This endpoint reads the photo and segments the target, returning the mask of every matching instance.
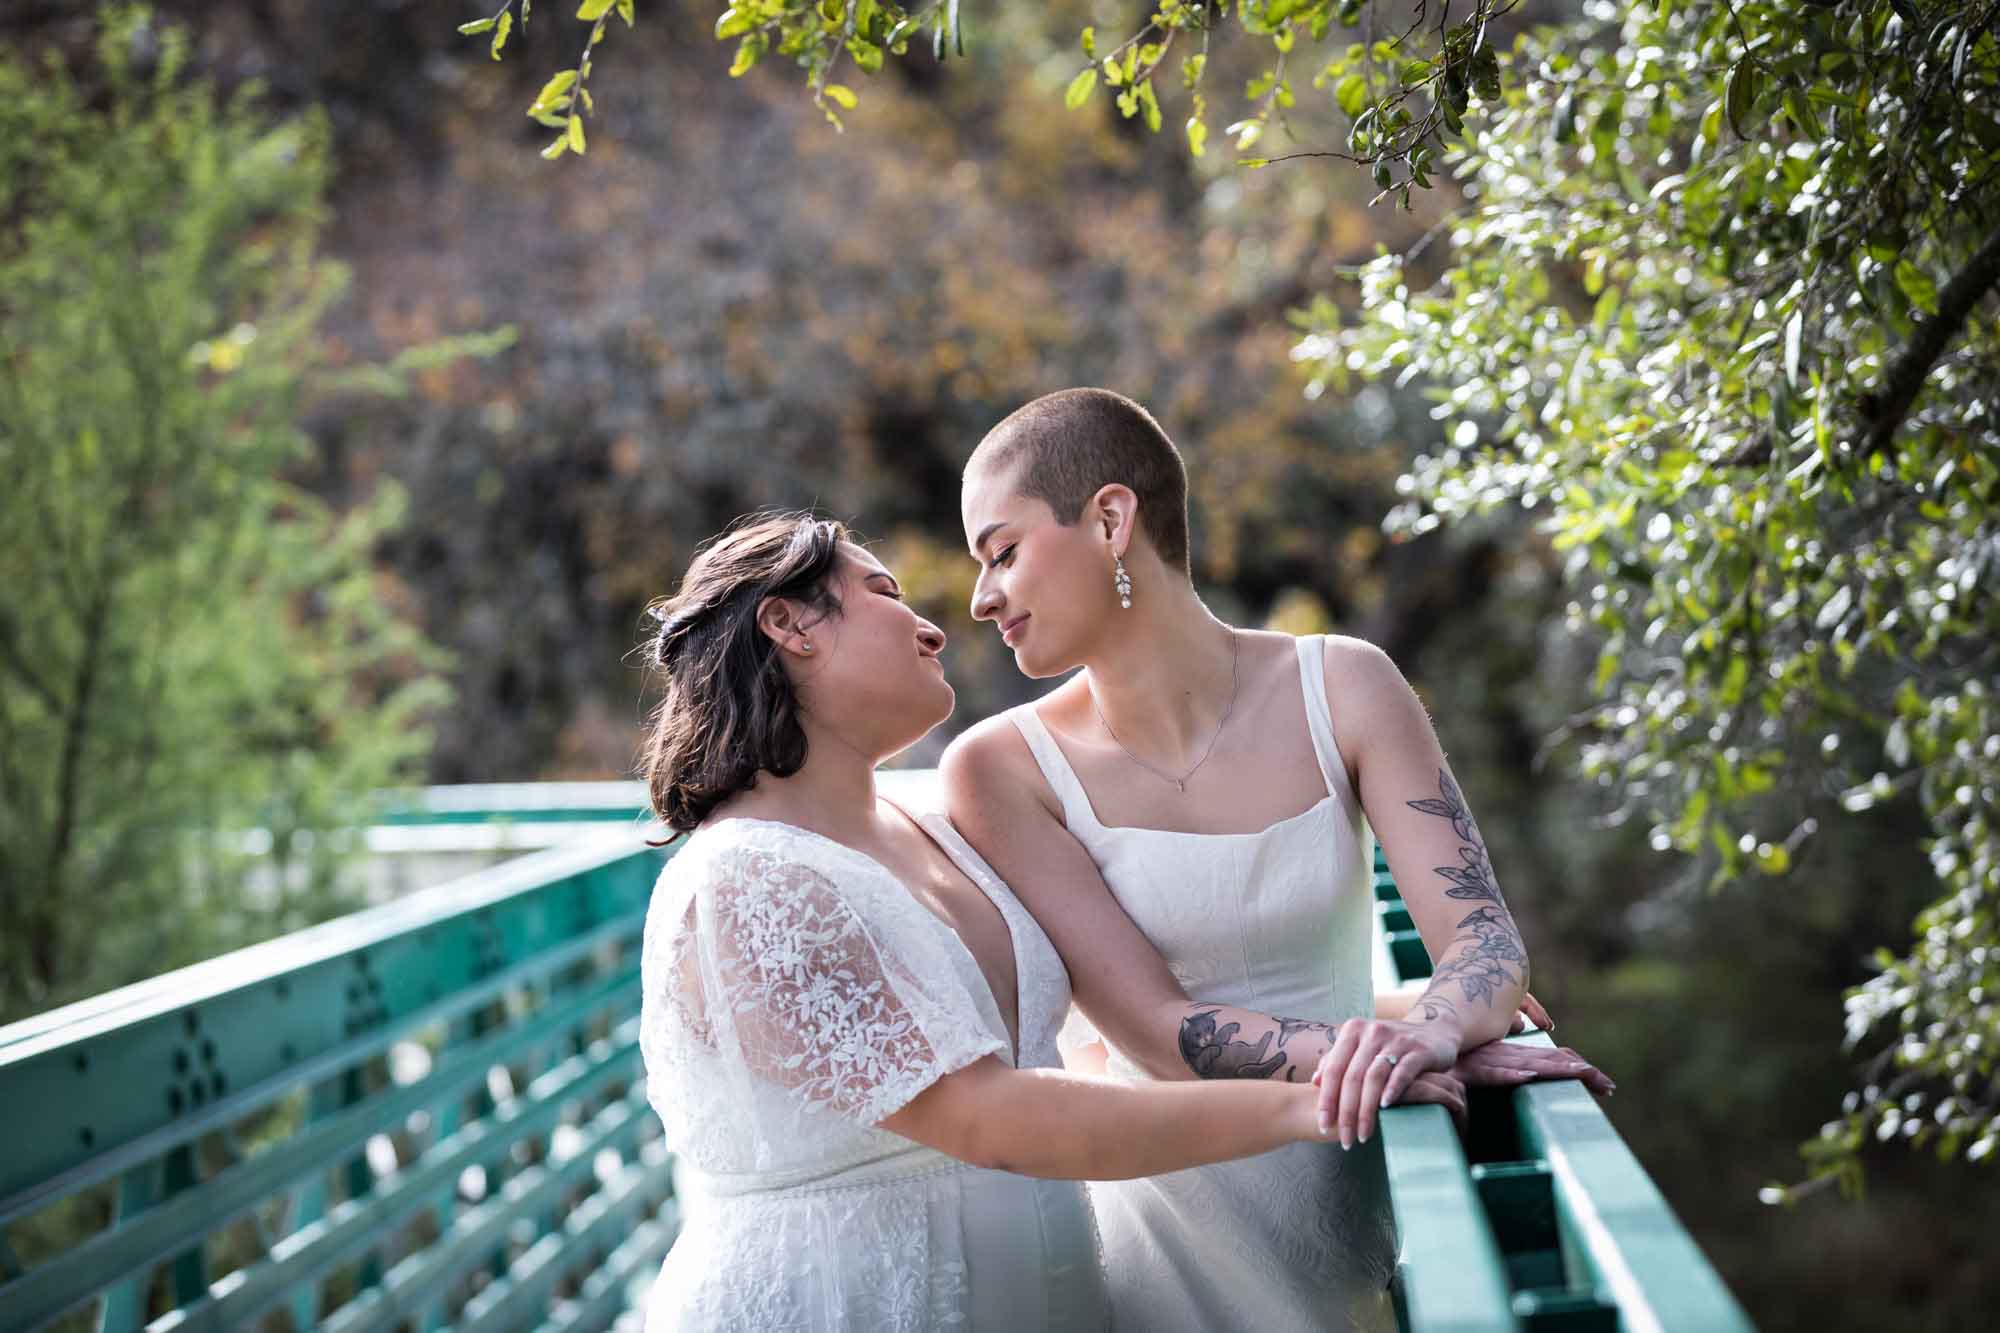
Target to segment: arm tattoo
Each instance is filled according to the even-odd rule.
[[[1455,1014],[1457,1006],[1435,993],[1446,984],[1457,984],[1468,1003],[1491,1005],[1504,989],[1527,977],[1527,960],[1524,944],[1499,891],[1484,844],[1460,790],[1447,771],[1439,769],[1439,798],[1406,802],[1413,809],[1446,819],[1461,842],[1458,865],[1434,868],[1450,885],[1445,891],[1447,897],[1477,903],[1478,907],[1457,923],[1458,934],[1447,951],[1462,944],[1468,946],[1436,966],[1430,986],[1417,1004],[1427,1021]]]
[[[1241,1036],[1243,1024],[1237,1021],[1219,1022],[1220,1006],[1203,1005],[1182,1021],[1179,1042],[1183,1061],[1199,1078],[1270,1078],[1283,1071],[1286,1081],[1297,1081],[1297,1067],[1285,1053],[1286,1044],[1300,1032],[1314,1032],[1330,1036],[1332,1025],[1313,1021],[1279,1018],[1275,1029],[1266,1029],[1254,1043]]]

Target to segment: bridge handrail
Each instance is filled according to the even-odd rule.
[[[388,904],[0,1028],[0,1103],[9,1107],[9,1150],[0,1160],[0,1329],[36,1328],[86,1306],[100,1328],[237,1328],[289,1303],[297,1327],[376,1327],[416,1312],[423,1325],[499,1326],[524,1303],[560,1296],[564,1327],[603,1327],[621,1305],[602,1273],[643,1271],[671,1242],[670,1161],[644,1094],[636,1037],[638,938],[661,855],[635,825],[521,858]]]
[[[667,1146],[646,1103],[636,1041],[637,957],[646,901],[663,852],[646,847],[631,784],[574,784],[550,793],[522,787],[430,792],[423,808],[453,820],[547,818],[578,824],[576,840],[342,919],[0,1028],[0,1104],[10,1107],[9,1150],[0,1160],[0,1330],[39,1327],[88,1303],[102,1329],[235,1328],[288,1304],[297,1326],[374,1329],[414,1317],[421,1326],[514,1327],[532,1309],[557,1328],[603,1328],[622,1310],[624,1282],[659,1262],[678,1225]],[[1475,1097],[1471,1132],[1462,1140],[1439,1107],[1392,1107],[1380,1129],[1402,1252],[1394,1288],[1402,1327],[1427,1333],[1574,1328],[1749,1330],[1750,1324],[1593,1099],[1576,1083],[1551,1083]],[[1379,857],[1377,970],[1385,984],[1428,975],[1429,961]],[[929,774],[897,773],[892,784],[922,784]]]
[[[1381,1128],[1401,1249],[1395,1292],[1400,1323],[1411,1333],[1599,1329],[1646,1333],[1698,1328],[1703,1333],[1751,1333],[1751,1323],[1595,1100],[1578,1081],[1557,1081],[1507,1090],[1475,1090],[1464,1151],[1440,1107],[1395,1107],[1382,1113]],[[1429,958],[1378,848],[1373,882],[1378,909],[1377,967],[1397,985],[1431,975]],[[1537,1031],[1505,1041],[1553,1045]]]

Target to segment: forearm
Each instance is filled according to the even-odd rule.
[[[1376,992],[1374,1016],[1382,1020],[1402,1020],[1407,1019],[1425,988],[1420,979],[1391,990]]]
[[[1333,1041],[1337,1025],[1317,1020],[1276,1016],[1244,1008],[1201,1001],[1181,1001],[1173,1013],[1175,1040],[1171,1052],[1156,1051],[1150,1072],[1162,1079],[1259,1080],[1283,1083],[1307,1083]]]
[[[1185,1083],[1127,1082],[1039,1069],[1012,1071],[984,1098],[971,1161],[1027,1175],[1063,1179],[1130,1179],[1257,1154],[1314,1136],[1315,1103],[1310,1087],[1251,1082],[1208,1087]]]
[[[1405,1016],[1412,1023],[1438,1024],[1455,1033],[1461,1053],[1507,1035],[1527,990],[1529,965],[1525,945],[1505,906],[1480,908],[1464,918],[1453,941],[1435,964],[1428,984]]]

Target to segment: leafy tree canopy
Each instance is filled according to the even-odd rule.
[[[1445,220],[1409,254],[1383,254],[1295,315],[1310,396],[1369,377],[1427,386],[1450,446],[1413,462],[1391,528],[1408,535],[1508,505],[1535,513],[1569,563],[1571,627],[1601,635],[1597,707],[1572,722],[1583,766],[1649,825],[1655,848],[1703,857],[1716,879],[1785,874],[1820,823],[1910,795],[1922,805],[1942,896],[1918,918],[1909,952],[1879,954],[1879,975],[1848,998],[1849,1041],[1874,1050],[1863,1085],[1808,1151],[1822,1179],[1858,1183],[1857,1151],[1871,1135],[1983,1160],[2000,1144],[1994,1047],[2000,1039],[2000,842],[1996,842],[1995,579],[2000,573],[2000,337],[1990,297],[2000,278],[1999,0],[1586,3],[1556,22],[1524,28],[1508,0],[1476,0],[1469,9],[1365,0],[1241,0],[1235,5],[1166,2],[1132,28],[1106,36],[1084,27],[1062,97],[1076,110],[1107,90],[1121,115],[1157,131],[1174,119],[1199,158],[1217,120],[1245,169],[1303,155],[1358,161],[1397,202],[1437,182],[1454,198]],[[830,119],[858,104],[843,72],[873,72],[919,43],[940,58],[964,50],[961,5],[735,0],[716,21],[739,75],[770,56],[794,60]],[[530,114],[563,132],[547,155],[582,149],[593,48],[632,5],[586,0],[580,62],[544,86]],[[1228,40],[1269,53],[1240,96],[1209,88],[1210,46]],[[1344,141],[1316,143],[1292,121],[1308,96],[1347,127]],[[517,8],[478,22],[498,58]]]

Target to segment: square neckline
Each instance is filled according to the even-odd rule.
[[[1163,828],[1141,825],[1109,825],[1103,821],[1088,790],[1082,782],[1056,734],[1041,717],[1037,709],[1040,699],[1024,704],[1020,709],[1040,731],[1060,761],[1066,777],[1075,791],[1082,809],[1097,830],[1110,834],[1140,834],[1180,838],[1254,839],[1263,838],[1321,812],[1329,802],[1337,802],[1339,795],[1327,772],[1316,741],[1312,741],[1315,759],[1325,791],[1323,796],[1306,809],[1251,831],[1212,832]],[[1312,697],[1305,675],[1307,667],[1302,645],[1310,640],[1323,643],[1323,636],[1293,636],[1300,667],[1301,708],[1310,738],[1313,721]]]
[[[809,827],[786,820],[747,815],[728,815],[705,827],[711,830],[732,823],[771,826],[798,833],[861,862],[888,880],[934,923],[963,951],[983,985],[989,1002],[1009,1042],[1009,1066],[1019,1069],[1022,1045],[1023,939],[1014,916],[973,869],[968,867],[924,819],[880,791],[876,799],[896,810],[958,870],[999,914],[1007,930],[1015,971],[1014,1021],[1009,1025],[985,970],[957,930],[923,902],[889,866],[870,854]],[[1005,883],[980,860],[978,868],[991,875],[996,883]],[[976,857],[976,851],[966,844],[967,851]]]

